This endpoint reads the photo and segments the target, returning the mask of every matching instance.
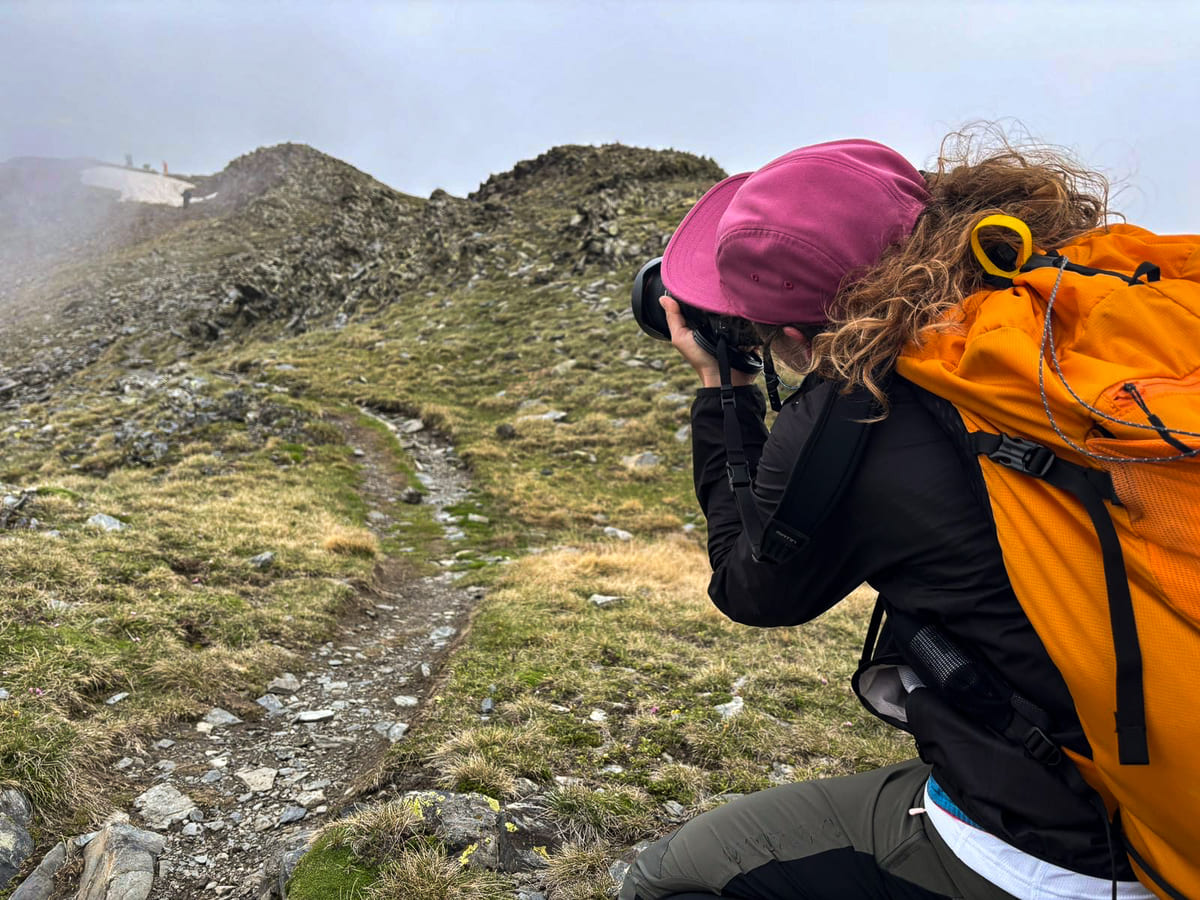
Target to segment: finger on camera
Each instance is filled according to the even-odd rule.
[[[684,318],[677,302],[668,295],[664,295],[658,299],[666,316],[668,327],[673,339],[678,332],[691,330]]]

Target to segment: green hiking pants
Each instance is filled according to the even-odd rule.
[[[910,815],[910,809],[924,806],[924,786],[930,770],[927,765],[915,760],[857,775],[777,787],[740,798],[700,816],[643,851],[631,867],[620,891],[619,900],[702,900],[713,897],[766,900],[852,900],[858,898],[1012,900],[1012,896],[981,877],[957,859],[922,814]]]

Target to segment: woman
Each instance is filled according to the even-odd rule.
[[[958,452],[915,388],[893,372],[901,349],[985,280],[970,251],[971,228],[985,211],[1002,211],[1025,221],[1037,246],[1055,247],[1104,223],[1104,181],[1049,153],[1022,154],[1008,148],[977,161],[943,159],[937,173],[921,174],[889,147],[852,139],[801,148],[750,174],[734,176],[713,187],[686,216],[664,252],[662,275],[671,296],[662,298],[675,346],[702,379],[691,417],[696,491],[709,525],[710,597],[733,620],[756,626],[795,625],[817,617],[865,580],[881,592],[891,617],[916,629],[928,622],[993,669],[1048,716],[1050,740],[1086,755],[1089,750],[1067,688],[1012,591],[993,526]],[[697,818],[641,854],[624,882],[620,900],[728,898],[1106,898],[1149,899],[1124,858],[1114,858],[1106,825],[1091,799],[1016,746],[956,708],[935,690],[914,690],[907,681],[906,726],[914,734],[922,759],[854,776],[775,788],[737,800]],[[877,399],[880,413],[851,484],[802,554],[779,564],[756,560],[726,474],[719,366],[691,337],[678,302],[754,323],[768,348],[795,369],[814,372],[826,380],[786,402],[769,434],[763,400],[750,375],[732,372],[741,439],[755,475],[755,500],[764,519],[773,509],[831,391],[862,386]]]

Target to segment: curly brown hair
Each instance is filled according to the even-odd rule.
[[[865,386],[887,410],[887,402],[881,383],[906,344],[919,340],[923,328],[947,324],[946,314],[969,294],[984,287],[984,272],[971,251],[971,232],[984,216],[1001,213],[1017,217],[1029,226],[1036,249],[1054,249],[1107,223],[1108,181],[1074,161],[1064,149],[1040,145],[1013,145],[996,127],[984,126],[950,134],[941,145],[936,171],[924,173],[932,199],[903,243],[889,248],[873,268],[849,275],[832,304],[830,327],[813,337],[809,370],[852,386]],[[993,259],[1017,251],[1020,239],[1008,229],[984,228],[980,235],[981,243]]]

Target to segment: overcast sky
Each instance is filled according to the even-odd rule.
[[[397,189],[426,197],[437,186],[464,196],[490,175],[559,144],[612,142],[683,149],[712,157],[729,172],[751,170],[796,146],[839,137],[868,137],[893,145],[918,165],[931,161],[942,135],[973,119],[1015,119],[1040,140],[1066,146],[1126,187],[1113,204],[1137,223],[1161,231],[1200,231],[1200,2],[1164,0],[855,2],[645,2],[602,0],[468,0],[464,2],[228,2],[0,0],[0,160],[22,155],[70,156],[169,164],[173,172],[210,173],[258,146],[300,141],[345,160]]]

